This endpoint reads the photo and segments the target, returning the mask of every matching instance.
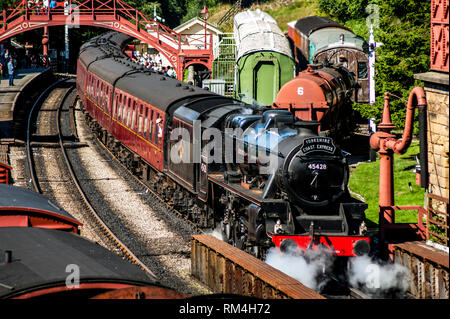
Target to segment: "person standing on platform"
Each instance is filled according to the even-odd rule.
[[[43,0],[43,5],[45,14],[49,14],[49,10],[48,12],[49,6],[49,0]]]
[[[9,81],[9,86],[14,86],[14,71],[15,73],[14,59],[11,57],[8,62],[7,67],[8,67]]]

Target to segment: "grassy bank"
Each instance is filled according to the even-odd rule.
[[[254,3],[248,10],[254,10],[259,9],[267,13],[275,19],[281,30],[287,32],[288,28],[286,23],[308,16],[317,15],[318,1],[316,0],[274,0],[258,3]],[[223,15],[227,12],[231,5],[227,4],[222,4],[210,9],[210,17],[208,21],[211,23],[217,23]],[[233,18],[228,21],[221,26],[222,31],[226,33],[233,33]]]
[[[413,142],[406,153],[402,155],[394,154],[394,174],[395,204],[400,206],[409,205],[417,205],[422,206],[424,201],[424,189],[417,185],[415,181],[415,173],[412,172],[416,164],[415,155],[419,154],[419,142]],[[369,206],[366,212],[366,218],[371,222],[369,226],[373,226],[378,223],[379,166],[379,159],[375,162],[368,162],[360,163],[351,173],[349,184],[349,188],[354,192],[362,196],[364,200]],[[417,222],[417,211],[396,211],[396,222],[409,223]],[[409,182],[412,185],[410,190]]]

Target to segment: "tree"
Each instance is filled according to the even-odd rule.
[[[429,56],[430,48],[430,0],[419,1],[407,0],[384,0],[379,2],[380,10],[380,30],[375,34],[384,45],[377,52],[376,72],[377,90],[377,110],[380,115],[383,103],[383,93],[387,91],[407,100],[412,87],[419,85],[419,81],[414,81],[413,74],[429,71],[430,60]],[[390,99],[392,119],[398,128],[403,128],[406,114],[405,102],[399,99]]]
[[[205,5],[209,8],[216,6],[219,1],[215,0],[192,0],[186,2],[186,13],[181,22],[182,23],[183,23],[195,17],[201,17],[200,13],[203,8],[204,4]]]

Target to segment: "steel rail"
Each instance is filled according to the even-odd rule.
[[[32,153],[31,148],[31,122],[35,109],[41,102],[44,96],[52,89],[59,84],[67,80],[69,78],[64,78],[47,87],[39,96],[36,100],[31,109],[28,116],[27,124],[26,153],[28,166],[30,173],[31,181],[35,192],[42,194],[42,191],[38,182],[36,174],[34,162]]]
[[[78,192],[89,210],[98,223],[103,229],[109,238],[112,239],[122,252],[124,252],[129,259],[136,264],[153,277],[157,280],[157,276],[122,242],[104,222],[91,204],[85,193],[82,188],[76,175],[74,172],[72,164],[68,156],[64,145],[60,122],[61,116],[61,110],[65,101],[67,97],[74,88],[74,86],[65,93],[65,94],[57,111],[57,127],[59,142],[60,147],[73,182]]]

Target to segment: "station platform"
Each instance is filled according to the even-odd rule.
[[[19,69],[14,79],[14,86],[9,86],[9,79],[4,77],[0,79],[0,138],[10,137],[12,129],[14,125],[15,110],[19,95],[23,91],[26,86],[44,72],[47,68],[32,68],[28,69]]]

